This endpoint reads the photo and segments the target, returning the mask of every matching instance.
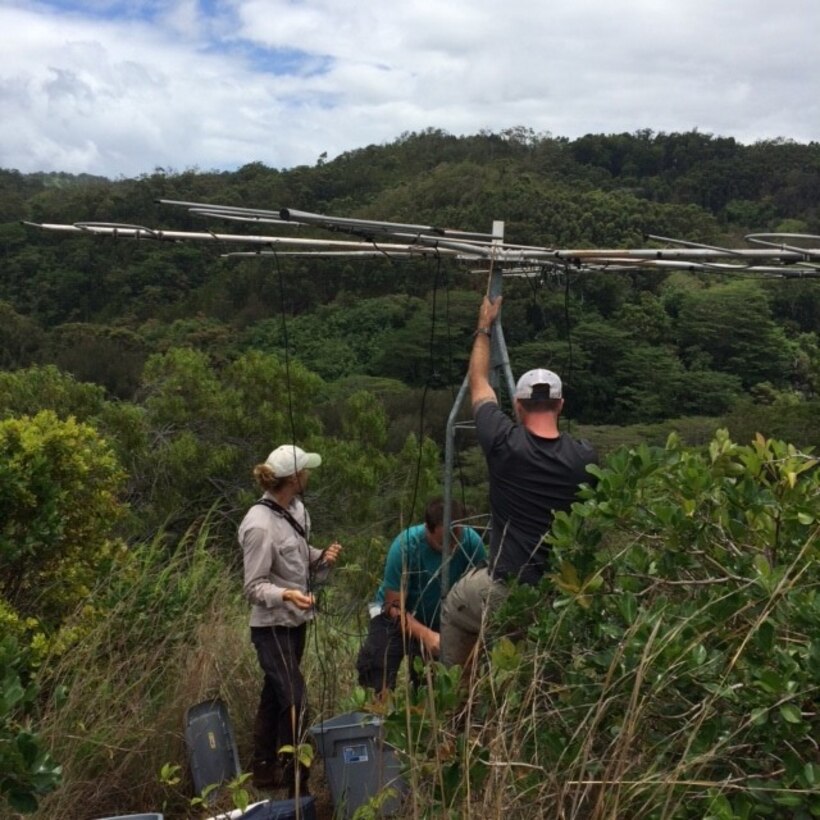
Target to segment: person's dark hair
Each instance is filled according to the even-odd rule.
[[[440,497],[430,499],[426,507],[424,517],[426,528],[431,532],[443,523],[444,519],[444,500]],[[460,501],[451,500],[451,521],[466,517],[466,508]]]
[[[262,463],[255,466],[253,470],[253,475],[258,485],[263,491],[270,492],[275,492],[288,483],[292,476],[276,477],[272,469],[266,464]]]
[[[556,398],[554,399],[518,399],[523,410],[528,413],[547,413],[545,412],[555,413],[560,411],[562,399]]]

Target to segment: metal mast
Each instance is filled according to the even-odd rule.
[[[469,372],[464,378],[447,420],[445,445],[444,486],[443,490],[444,506],[441,583],[441,600],[445,598],[449,589],[449,564],[451,556],[452,500],[456,432],[461,429],[474,429],[472,418],[468,421],[458,421],[465,399],[469,394]],[[493,327],[493,332],[490,338],[491,351],[489,380],[497,395],[502,382],[504,382],[508,398],[514,395],[515,383],[511,369],[500,314]],[[491,257],[487,294],[493,299],[502,294],[503,275],[500,267],[494,264],[495,259]],[[493,221],[493,246],[503,243],[504,225],[503,221]]]

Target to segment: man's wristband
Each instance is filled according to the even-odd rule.
[[[491,329],[488,327],[479,327],[474,331],[473,336],[474,340],[478,335],[485,335],[489,338],[491,338]]]

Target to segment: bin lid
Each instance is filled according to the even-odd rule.
[[[236,809],[207,818],[205,820],[277,820],[277,818],[292,818],[297,816],[297,800],[265,800],[250,804],[244,810]],[[313,805],[316,799],[312,796],[303,796],[298,800],[300,816],[308,817],[314,817]]]
[[[369,713],[358,711],[354,711],[338,715],[321,721],[309,729],[310,734],[320,735],[327,731],[338,729],[351,728],[355,728],[365,726],[380,726],[382,721],[379,716]]]
[[[97,820],[163,820],[163,814],[159,813],[138,813],[136,814],[120,815],[101,818],[97,818]]]

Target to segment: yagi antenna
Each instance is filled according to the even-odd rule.
[[[208,231],[175,231],[128,224],[83,221],[69,225],[26,223],[47,230],[156,241],[200,241],[243,245],[257,250],[227,252],[231,256],[259,255],[266,246],[280,253],[325,256],[393,256],[430,255],[445,256],[468,263],[481,263],[506,275],[522,275],[520,270],[535,266],[558,270],[620,272],[628,270],[677,270],[787,278],[820,278],[820,236],[812,234],[754,233],[745,237],[751,248],[728,248],[647,233],[646,240],[665,246],[654,248],[559,248],[518,244],[503,241],[503,228],[494,227],[490,233],[473,232],[430,225],[333,216],[289,208],[267,209],[191,201],[160,199],[161,204],[186,208],[194,217],[251,223],[278,229],[307,228],[358,237],[349,241],[270,234],[239,234]]]

